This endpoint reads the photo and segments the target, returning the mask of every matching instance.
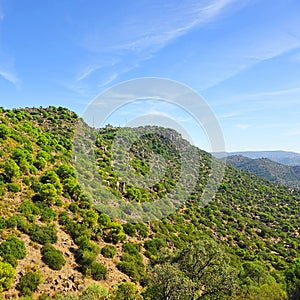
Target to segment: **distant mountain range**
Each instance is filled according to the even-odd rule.
[[[291,166],[296,165],[300,165],[300,153],[284,151],[241,151],[239,152],[215,152],[211,154],[215,156],[215,157],[222,158],[235,155],[242,156],[254,159],[265,158],[267,158],[275,162]]]
[[[254,159],[250,158],[240,155],[227,156],[226,159],[227,163],[231,164],[239,169],[251,172],[268,180],[279,184],[293,187],[300,188],[300,165],[289,166],[275,162],[267,158],[260,158]]]

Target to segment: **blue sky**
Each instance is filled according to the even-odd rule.
[[[300,0],[194,0],[138,1],[58,0],[48,1],[26,0],[0,0],[0,105],[9,108],[17,107],[59,105],[67,107],[81,115],[91,101],[99,94],[112,86],[127,80],[142,77],[164,77],[180,82],[192,88],[204,98],[218,119],[224,135],[227,151],[248,150],[288,150],[300,153]],[[164,114],[176,120],[190,132],[200,147],[210,150],[208,143],[202,140],[203,135],[184,114],[170,108],[147,103],[142,106],[144,115],[149,111]],[[124,110],[115,116],[121,124],[133,116],[137,117],[141,112],[141,107],[126,109],[131,113],[124,117]]]

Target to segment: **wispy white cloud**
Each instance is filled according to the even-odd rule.
[[[300,88],[296,87],[293,88],[269,91],[262,91],[254,93],[239,93],[228,96],[230,97],[222,96],[221,100],[215,104],[218,108],[225,109],[230,106],[243,104],[243,108],[238,112],[230,112],[221,114],[218,118],[233,118],[238,117],[238,114],[243,115],[249,115],[250,112],[254,112],[267,109],[268,108],[275,108],[275,106],[290,107],[291,105],[295,105],[299,104]]]
[[[95,64],[97,65],[92,65],[84,67],[84,69],[80,71],[80,72],[77,76],[75,80],[77,82],[81,81],[85,79],[89,76],[94,72],[98,70],[103,67],[101,65]]]
[[[118,78],[120,74],[118,73],[114,73],[110,75],[105,81],[100,84],[100,87],[104,87],[108,85],[114,81],[114,80]]]
[[[21,83],[21,81],[15,74],[5,71],[0,70],[0,77],[1,77],[14,85],[14,86],[19,87],[20,87]]]
[[[235,77],[236,77],[257,65],[269,60],[276,59],[281,56],[287,55],[300,48],[300,22],[298,17],[298,20],[291,19],[286,21],[284,26],[265,26],[264,22],[261,26],[246,27],[241,29],[243,34],[233,34],[224,38],[225,42],[217,46],[222,49],[222,52],[214,56],[213,52],[210,56],[211,60],[216,59],[218,69],[220,68],[220,61],[223,68],[223,70],[219,70],[213,81],[202,88],[202,92],[208,89],[214,88],[227,81]],[[300,53],[294,56],[294,59],[300,59]],[[212,68],[215,65],[211,62]]]
[[[251,127],[251,125],[249,124],[237,124],[236,127],[240,129],[245,130]]]
[[[299,94],[300,92],[300,88],[297,87],[297,88],[284,89],[271,91],[268,91],[253,93],[239,95],[239,97],[246,98],[258,98],[274,96],[283,96],[288,95]]]
[[[219,119],[229,119],[236,118],[240,116],[241,116],[241,112],[229,112],[227,113],[223,113],[218,116]]]
[[[288,132],[288,136],[300,136],[300,129],[293,129],[289,131]]]
[[[111,48],[115,50],[150,53],[156,52],[163,47],[197,27],[212,21],[223,13],[229,6],[238,1],[234,0],[212,0],[207,3],[196,1],[183,2],[183,4],[176,8],[172,9],[167,9],[166,14],[157,14],[157,10],[152,20],[145,21],[144,16],[129,27],[130,35],[130,40],[127,42],[119,43]],[[157,9],[164,10],[163,6]],[[130,29],[134,26],[134,30]],[[121,24],[122,27],[125,24]]]
[[[203,26],[219,17],[230,8],[234,10],[241,6],[237,0],[208,0],[204,1],[186,0],[175,6],[171,1],[167,1],[160,3],[151,3],[149,9],[144,7],[140,14],[135,13],[134,17],[130,17],[120,18],[117,24],[110,28],[109,35],[100,27],[89,31],[82,39],[81,46],[94,56],[93,63],[82,69],[77,76],[75,82],[79,82],[83,80],[87,80],[96,73],[106,74],[107,78],[100,80],[99,88],[110,84],[114,81],[121,75],[129,72],[138,67],[140,63],[151,59],[160,50],[177,39],[198,27]],[[114,64],[109,66],[114,72],[105,70],[107,66],[102,63],[108,59],[114,61]]]

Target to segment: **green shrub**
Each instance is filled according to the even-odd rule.
[[[140,266],[136,264],[132,261],[122,261],[117,264],[117,268],[122,272],[130,277],[133,281],[138,282],[140,282],[144,275],[145,275],[145,271],[144,267]]]
[[[8,138],[10,134],[10,129],[4,124],[0,124],[0,139],[4,140]]]
[[[11,255],[17,259],[22,259],[26,257],[26,250],[25,243],[17,238],[13,236],[9,236],[5,241],[0,244],[0,256],[4,257],[6,255]]]
[[[91,274],[93,279],[96,280],[105,280],[107,275],[107,268],[102,264],[97,262],[93,262],[91,266]]]
[[[46,206],[48,207],[44,207],[42,211],[40,220],[43,222],[49,222],[55,219],[57,215],[55,211],[50,207]]]
[[[103,300],[107,299],[108,293],[108,289],[105,287],[101,285],[97,284],[91,284],[85,289],[84,289],[80,297],[80,300],[94,300],[98,299],[99,300],[103,299]]]
[[[8,180],[10,181],[14,178],[19,176],[21,172],[20,173],[20,169],[16,162],[12,159],[7,159],[9,160],[6,160],[3,166],[4,172]]]
[[[23,276],[22,276],[19,282],[16,287],[20,292],[21,295],[24,296],[31,296],[34,292],[38,290],[38,286],[43,282],[43,278],[42,273],[38,271],[34,272],[33,271],[29,271]]]
[[[20,186],[18,184],[14,183],[9,183],[7,186],[8,191],[11,192],[15,193],[20,192]]]
[[[29,234],[32,241],[37,242],[43,245],[47,243],[55,243],[57,240],[57,231],[54,224],[50,224],[45,226],[39,226],[35,224],[33,224],[30,228]]]
[[[8,290],[11,286],[14,280],[15,272],[16,272],[15,270],[9,263],[0,261],[0,293],[4,292],[2,291]]]
[[[136,229],[134,225],[130,223],[126,223],[122,225],[123,227],[124,232],[128,235],[132,237],[134,237],[136,234]]]
[[[121,283],[114,287],[114,288],[111,295],[111,299],[114,300],[142,300],[143,298],[139,293],[139,292],[135,284],[128,282],[121,282]]]
[[[0,254],[0,258],[1,256],[3,260],[4,261],[8,263],[15,268],[18,266],[18,261],[16,257],[10,254]]]
[[[64,266],[66,262],[63,256],[61,251],[57,250],[55,247],[50,244],[46,244],[41,248],[42,258],[43,262],[47,264],[51,269],[56,270],[61,270],[63,266]]]
[[[19,208],[19,212],[20,212],[27,217],[28,220],[32,221],[34,216],[39,214],[40,210],[39,209],[32,201],[26,200],[24,201],[23,201]]]
[[[131,243],[130,242],[126,242],[128,243],[125,243],[123,247],[124,251],[124,252],[128,253],[132,255],[139,255],[140,247],[140,245]]]
[[[104,257],[109,258],[113,258],[116,254],[117,253],[116,248],[112,245],[108,245],[104,246],[101,250],[101,253]]]

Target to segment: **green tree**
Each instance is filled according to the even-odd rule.
[[[101,253],[104,257],[108,258],[112,258],[116,255],[117,251],[115,247],[112,245],[106,245],[101,249]]]
[[[0,124],[0,139],[4,140],[8,138],[10,134],[10,129],[4,124]]]
[[[3,166],[3,167],[5,174],[9,181],[10,181],[14,178],[19,176],[20,174],[20,169],[16,162],[12,159],[7,159],[9,160],[6,160]]]
[[[85,289],[84,289],[80,297],[80,300],[94,300],[98,299],[99,300],[103,300],[107,299],[108,295],[108,289],[105,287],[99,284],[91,284]]]
[[[54,171],[50,170],[48,170],[41,176],[40,181],[41,183],[46,184],[52,184],[55,188],[57,192],[58,195],[60,195],[62,191],[62,184],[61,184],[59,176]]]
[[[17,259],[22,259],[26,257],[26,250],[25,243],[21,240],[20,240],[16,237],[13,236],[9,236],[5,241],[0,244],[0,256],[4,257],[7,255],[11,255],[15,257]]]
[[[285,272],[286,279],[289,293],[291,294],[295,293],[296,290],[300,288],[300,258],[296,258]]]
[[[55,247],[48,243],[44,245],[41,250],[42,255],[42,259],[51,269],[56,270],[61,270],[63,266],[64,266],[66,262],[63,256],[61,251],[57,250]]]
[[[91,274],[93,279],[96,280],[105,280],[107,275],[107,268],[102,264],[97,262],[93,262],[91,266]]]
[[[167,262],[167,263],[156,265],[151,271],[151,282],[144,293],[145,299],[162,300],[166,299],[173,300],[187,300],[194,299],[194,291],[196,287],[195,283],[182,272],[177,266]]]
[[[38,193],[42,200],[46,201],[50,203],[55,204],[59,198],[59,194],[55,186],[51,183],[44,183],[46,184],[41,184],[39,189],[39,193]]]
[[[16,287],[20,292],[21,295],[24,296],[31,296],[34,292],[38,290],[38,286],[43,282],[43,277],[41,272],[37,271],[33,272],[34,271],[28,271],[25,275],[21,277],[19,282]]]
[[[149,289],[156,292],[155,297],[150,299],[220,299],[223,296],[232,296],[235,292],[237,276],[234,270],[230,265],[230,261],[227,254],[224,251],[217,243],[209,239],[204,239],[191,243],[173,256],[167,258],[151,270],[150,283]],[[180,291],[180,298],[178,298],[178,293],[173,293],[175,290]],[[169,297],[165,298],[167,294]]]
[[[85,210],[83,214],[83,221],[87,226],[91,227],[95,226],[98,220],[98,213],[94,212],[96,211],[90,210]]]
[[[16,271],[9,263],[0,261],[0,293],[10,288],[14,280],[15,273]]]
[[[111,299],[114,300],[142,300],[143,298],[139,293],[139,292],[135,284],[128,282],[121,282],[121,283],[115,286],[111,294]]]

